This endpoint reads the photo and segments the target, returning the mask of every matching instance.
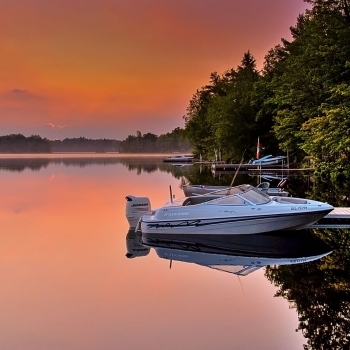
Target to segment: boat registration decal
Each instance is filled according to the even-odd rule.
[[[298,258],[296,259],[290,260],[290,263],[300,263],[307,262],[307,259],[303,258]]]
[[[303,206],[301,207],[292,207],[291,210],[304,210],[309,208],[307,206]]]
[[[184,216],[189,215],[189,212],[168,212],[170,213],[165,213],[164,216]]]
[[[170,257],[171,259],[171,257],[184,258],[189,258],[189,255],[187,254],[170,253],[169,253],[165,252],[164,254],[163,252],[164,256]]]

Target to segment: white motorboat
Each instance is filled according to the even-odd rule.
[[[272,155],[268,155],[259,159],[253,160],[250,161],[249,164],[265,166],[278,165],[282,165],[284,161],[285,161],[287,157],[285,156],[279,156],[273,157]]]
[[[218,236],[211,237],[207,235],[198,238],[194,237],[189,237],[181,240],[169,239],[167,235],[161,236],[154,238],[142,235],[142,243],[143,245],[154,249],[159,257],[173,261],[178,261],[197,264],[203,266],[239,275],[246,275],[268,265],[290,265],[310,262],[321,258],[333,252],[328,245],[308,231],[300,231],[280,232],[275,232],[274,234],[248,235],[236,235],[230,239],[225,239],[227,236],[220,239],[214,239]]]
[[[304,228],[316,222],[333,210],[332,206],[326,203],[308,199],[277,196],[271,197],[251,185],[240,185],[205,195],[193,196],[176,199],[171,198],[164,206],[152,211],[147,197],[127,196],[126,215],[132,228],[139,216],[140,219],[135,228],[143,233],[162,234],[166,233],[181,234],[252,234],[280,230],[287,230]]]
[[[187,154],[183,155],[176,155],[163,158],[163,162],[177,163],[185,163],[192,162],[194,159],[193,155]]]
[[[182,188],[184,193],[186,197],[197,195],[202,195],[206,194],[220,190],[227,190],[231,187],[227,186],[204,185],[183,185]],[[270,187],[270,183],[266,182],[261,182],[257,187],[257,188],[265,193],[270,196],[288,196],[288,192],[286,191],[281,187],[272,188]]]

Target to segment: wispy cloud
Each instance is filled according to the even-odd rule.
[[[63,129],[67,127],[67,125],[56,125],[52,123],[48,123],[43,125],[51,128],[54,129]]]
[[[12,93],[21,94],[27,94],[28,92],[27,90],[23,89],[16,88],[12,90]]]
[[[44,101],[46,100],[45,96],[40,95],[32,92],[32,91],[25,89],[16,87],[12,89],[5,92],[0,93],[0,99],[12,100],[17,101]]]

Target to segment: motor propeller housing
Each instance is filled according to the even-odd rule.
[[[141,216],[150,211],[151,211],[151,206],[150,201],[148,197],[138,197],[130,195],[125,196],[126,202],[126,217],[128,221],[131,228],[135,228]]]

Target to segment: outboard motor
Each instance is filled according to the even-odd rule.
[[[148,197],[139,197],[128,195],[125,198],[127,202],[126,205],[126,217],[128,221],[131,228],[135,228],[141,216],[145,214],[150,211],[151,211],[151,206],[150,201]]]

